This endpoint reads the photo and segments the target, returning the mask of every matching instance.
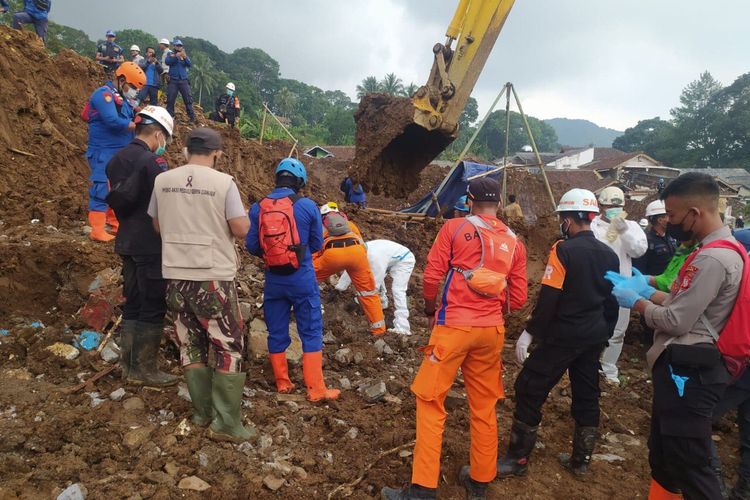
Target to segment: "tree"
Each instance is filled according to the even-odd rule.
[[[466,105],[459,119],[459,126],[462,128],[468,127],[476,121],[478,117],[478,103],[474,97],[469,97]]]
[[[506,117],[505,110],[499,110],[492,113],[477,137],[477,142],[496,158],[503,156],[505,148],[505,139]],[[557,143],[557,136],[554,128],[541,120],[533,117],[527,116],[528,121],[537,146],[540,151],[550,151],[555,150],[559,147]],[[509,154],[520,150],[530,142],[519,113],[511,111],[511,123],[509,137]]]
[[[642,151],[668,165],[682,165],[685,161],[685,150],[684,143],[680,140],[677,128],[670,122],[655,116],[655,118],[639,121],[636,126],[626,129],[623,135],[613,140],[613,147],[626,152],[638,152]]]
[[[117,36],[116,42],[123,48],[125,60],[130,60],[130,47],[133,45],[138,45],[141,51],[141,55],[145,55],[146,49],[148,47],[158,48],[158,41],[156,37],[151,34],[138,29],[124,29],[116,32]]]
[[[255,88],[264,102],[270,102],[279,89],[279,63],[262,50],[244,47],[236,50],[226,58],[226,63],[222,69],[232,78],[237,81],[245,81]]]
[[[345,145],[354,143],[355,127],[354,119],[351,110],[341,107],[333,107],[326,115],[323,124],[327,132],[326,143],[332,145]]]
[[[407,97],[411,97],[416,93],[419,88],[419,86],[412,82],[408,85],[404,87],[403,94]]]
[[[73,50],[81,55],[85,57],[92,57],[96,51],[96,45],[83,31],[49,21],[47,39],[47,49],[54,53],[58,53],[61,49],[66,48]]]
[[[361,84],[357,85],[356,90],[357,94],[357,98],[361,100],[366,94],[380,92],[380,84],[375,76],[369,76],[362,80]]]
[[[274,98],[274,100],[276,107],[282,116],[289,118],[293,112],[297,103],[298,95],[290,91],[287,87],[283,87]]]
[[[693,81],[684,88],[680,97],[680,106],[671,110],[673,122],[689,153],[686,160],[695,166],[706,166],[715,165],[721,154],[719,149],[717,133],[714,125],[724,112],[713,97],[722,89],[722,85],[707,71],[700,75],[698,80]]]
[[[217,70],[214,63],[205,53],[199,52],[195,52],[190,56],[192,65],[190,69],[189,77],[191,81],[191,87],[198,90],[198,103],[202,108],[202,96],[204,89],[208,94],[212,93],[217,84]]]
[[[401,96],[404,92],[404,88],[402,80],[393,73],[387,73],[384,78],[379,84],[379,90],[384,93],[393,96]]]

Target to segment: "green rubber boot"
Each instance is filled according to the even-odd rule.
[[[209,429],[209,437],[214,440],[241,443],[249,440],[253,436],[242,424],[242,419],[240,410],[246,373],[222,373],[215,370],[212,381],[212,401],[215,414]]]
[[[214,415],[212,396],[212,385],[213,369],[209,367],[203,367],[199,368],[191,368],[185,369],[184,373],[193,406],[193,412],[190,420],[197,426],[206,427],[212,422]]]

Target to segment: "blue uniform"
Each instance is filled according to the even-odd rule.
[[[46,42],[46,37],[48,26],[48,15],[51,8],[52,0],[46,0],[46,5],[35,0],[24,0],[24,11],[13,13],[12,22],[13,28],[20,29],[22,24],[33,24],[36,32],[40,38]],[[0,0],[0,5],[7,11],[9,8],[8,0]]]
[[[134,137],[134,132],[128,130],[129,124],[133,121],[134,115],[133,109],[129,103],[119,95],[110,81],[103,86],[96,90],[90,98],[85,111],[89,125],[89,137],[86,155],[91,171],[89,179],[93,182],[89,192],[89,211],[105,212],[108,208],[105,199],[109,191],[106,167],[113,156],[121,149],[132,141]]]
[[[269,332],[268,345],[271,354],[284,352],[291,342],[289,335],[290,312],[293,306],[299,335],[302,342],[304,352],[317,352],[322,350],[322,331],[323,327],[319,287],[312,262],[312,253],[322,249],[323,240],[321,216],[315,202],[306,198],[300,198],[294,205],[294,215],[301,244],[306,246],[305,254],[298,270],[289,275],[278,275],[266,271],[264,293],[264,313]],[[256,202],[251,208],[249,214],[251,225],[246,241],[246,248],[253,255],[262,256],[259,234],[259,219],[260,207]],[[273,199],[279,199],[295,194],[290,188],[276,188],[267,197]]]
[[[176,52],[171,52],[165,57],[165,62],[169,67],[169,82],[167,88],[167,104],[166,109],[173,118],[175,114],[174,109],[178,93],[181,95],[188,115],[191,122],[195,120],[195,115],[193,107],[193,100],[188,78],[188,70],[191,66],[191,62],[188,56],[183,60],[177,57]]]

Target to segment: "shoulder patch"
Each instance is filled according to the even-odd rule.
[[[690,288],[692,284],[694,278],[696,274],[699,270],[699,268],[691,264],[685,269],[684,274],[682,279],[679,283],[679,290],[686,290]]]
[[[105,92],[103,96],[105,101],[108,102],[106,103],[112,102],[113,98],[112,94],[108,92]]]
[[[167,161],[163,157],[159,156],[155,158],[155,162],[159,168],[163,171],[169,170],[168,169],[168,165]]]

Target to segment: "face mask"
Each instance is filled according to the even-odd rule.
[[[229,97],[233,97],[234,93],[235,92],[231,90],[227,90],[227,94]]]
[[[568,239],[569,237],[568,232],[570,228],[570,223],[568,220],[564,219],[563,220],[559,225],[560,235],[563,239]],[[567,227],[566,225],[567,222]]]
[[[685,230],[682,225],[687,217],[692,212],[688,212],[683,218],[681,222],[677,224],[667,223],[666,232],[671,237],[680,242],[685,242],[693,239],[694,235],[693,228],[695,223],[695,219],[689,228],[691,229]]]
[[[155,152],[155,153],[157,156],[161,156],[165,154],[166,150],[167,142],[166,144],[166,140],[162,146],[161,142],[160,140],[160,143]]]
[[[123,93],[124,97],[131,100],[135,99],[137,97],[138,93],[136,89],[132,87],[130,87],[127,91]]]
[[[623,207],[614,207],[605,210],[605,217],[610,220],[611,220],[618,217],[622,214],[623,210]]]

